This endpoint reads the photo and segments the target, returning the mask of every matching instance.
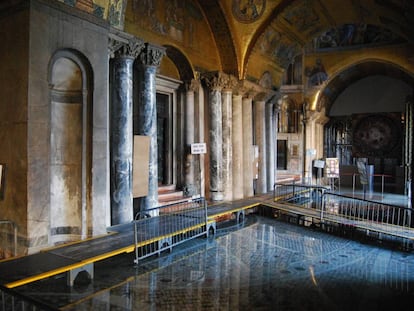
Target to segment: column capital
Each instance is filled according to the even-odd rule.
[[[193,92],[197,90],[200,86],[200,81],[195,79],[193,79],[185,83],[185,90],[188,92]]]
[[[166,52],[165,48],[148,43],[145,43],[145,46],[140,52],[137,59],[141,65],[148,66],[159,66],[161,63],[162,59]]]
[[[224,87],[225,88],[228,83],[228,75],[220,71],[215,71],[211,72],[202,73],[201,80],[204,81],[208,88],[209,88],[213,90],[217,90],[221,91]]]
[[[144,48],[144,42],[141,40],[136,38],[132,38],[125,40],[118,38],[110,37],[109,39],[108,46],[109,54],[111,58],[120,57],[129,57],[135,59]]]

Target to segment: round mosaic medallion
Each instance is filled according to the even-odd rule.
[[[259,19],[262,15],[265,9],[266,0],[233,0],[232,5],[232,11],[234,16],[239,22],[246,23],[250,23],[255,21]]]

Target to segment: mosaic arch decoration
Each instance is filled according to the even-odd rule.
[[[256,21],[262,16],[266,6],[266,0],[232,0],[232,12],[234,16],[239,22],[246,23],[251,23]]]
[[[136,22],[141,28],[149,30],[160,35],[166,36],[187,46],[196,47],[199,41],[195,36],[199,23],[203,20],[203,16],[197,5],[191,0],[171,0],[167,1],[153,0],[132,0],[132,9],[135,15]]]
[[[127,0],[56,0],[72,7],[73,7],[102,19],[108,20],[111,26],[122,30],[124,22],[124,17]]]
[[[391,31],[377,26],[363,23],[358,24],[345,24],[335,28],[331,28],[315,38],[307,50],[337,49],[365,45],[384,45],[398,43],[402,43],[404,40]]]

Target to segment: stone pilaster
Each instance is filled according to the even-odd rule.
[[[156,98],[156,73],[158,68],[165,53],[165,49],[161,47],[155,46],[147,43],[135,62],[136,66],[137,81],[137,101],[136,106],[138,114],[138,119],[135,127],[136,134],[150,137],[149,173],[148,188],[148,193],[146,197],[140,198],[140,211],[144,211],[158,206],[158,159],[157,136],[157,121]]]
[[[130,222],[133,218],[132,178],[133,142],[132,108],[133,96],[133,64],[136,57],[143,47],[140,41],[132,39],[126,43],[110,39],[109,43],[111,56],[113,57],[112,62],[111,83],[112,87],[111,92],[111,132],[110,136],[111,144],[111,149],[110,153],[111,157],[111,208],[112,212],[111,219],[112,225],[120,224]]]

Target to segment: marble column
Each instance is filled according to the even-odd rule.
[[[205,101],[204,90],[201,86],[199,74],[197,73],[196,79],[198,83],[198,87],[195,93],[195,104],[196,102],[195,111],[195,140],[198,142],[206,142],[205,132],[206,112],[206,108],[204,102]],[[195,177],[197,184],[199,187],[199,192],[202,197],[206,197],[206,163],[206,159],[209,156],[205,154],[200,154],[196,160],[196,177]]]
[[[253,128],[252,105],[252,97],[244,97],[242,100],[242,109],[243,139],[243,180],[244,196],[245,198],[254,196],[253,181]]]
[[[156,76],[157,70],[165,53],[165,49],[161,47],[156,46],[146,43],[145,47],[136,60],[137,86],[137,101],[136,106],[138,113],[138,121],[136,125],[137,134],[150,137],[149,171],[148,190],[147,196],[140,198],[139,208],[140,212],[154,208],[158,206],[158,159],[157,136],[157,121],[156,98]]]
[[[275,149],[274,147],[275,157],[274,161],[275,169],[275,182],[278,182],[278,162],[277,157],[278,153],[277,140],[278,142],[279,124],[279,118],[281,106],[281,101],[279,98],[276,103],[274,105],[274,126],[275,140],[274,138],[275,144]]]
[[[275,182],[275,140],[276,134],[275,136],[274,121],[274,105],[272,101],[271,101],[266,104],[265,119],[266,117],[266,150],[267,182],[267,190],[268,192],[273,190],[273,186]]]
[[[223,175],[223,154],[222,141],[223,137],[222,126],[222,102],[221,91],[225,82],[225,76],[221,73],[208,73],[203,76],[203,79],[209,89],[209,104],[208,102],[210,120],[209,129],[209,137],[210,141],[209,145],[210,165],[210,198],[214,201],[221,201],[224,199],[222,173]]]
[[[231,201],[233,198],[233,188],[232,153],[232,137],[233,133],[232,128],[232,89],[225,87],[222,92],[222,127],[223,135],[222,139],[223,157],[223,199],[226,201]]]
[[[141,42],[132,40],[127,43],[120,44],[112,44],[118,48],[113,54],[112,67],[112,75],[111,80],[112,84],[111,97],[111,152],[111,219],[112,225],[127,223],[133,219],[132,177],[133,137],[132,112],[133,92],[133,64],[136,56],[142,48]]]
[[[233,200],[242,199],[244,196],[244,177],[243,154],[243,122],[242,99],[242,95],[233,95],[232,106],[232,128],[233,134],[232,138],[233,152],[233,160],[232,164],[233,178]]]
[[[191,146],[194,142],[195,136],[195,115],[194,96],[194,92],[198,87],[199,82],[195,80],[190,81],[192,82],[186,84],[185,109],[185,142],[186,146],[185,173],[185,194],[189,196],[195,195],[197,191],[197,187],[195,184],[195,162],[194,155],[191,154]]]
[[[259,164],[257,186],[257,190],[256,188],[258,194],[262,194],[267,193],[266,165],[266,144],[265,121],[265,106],[266,104],[264,100],[255,100],[254,105],[255,131],[256,144],[259,150],[259,158],[258,162]]]

